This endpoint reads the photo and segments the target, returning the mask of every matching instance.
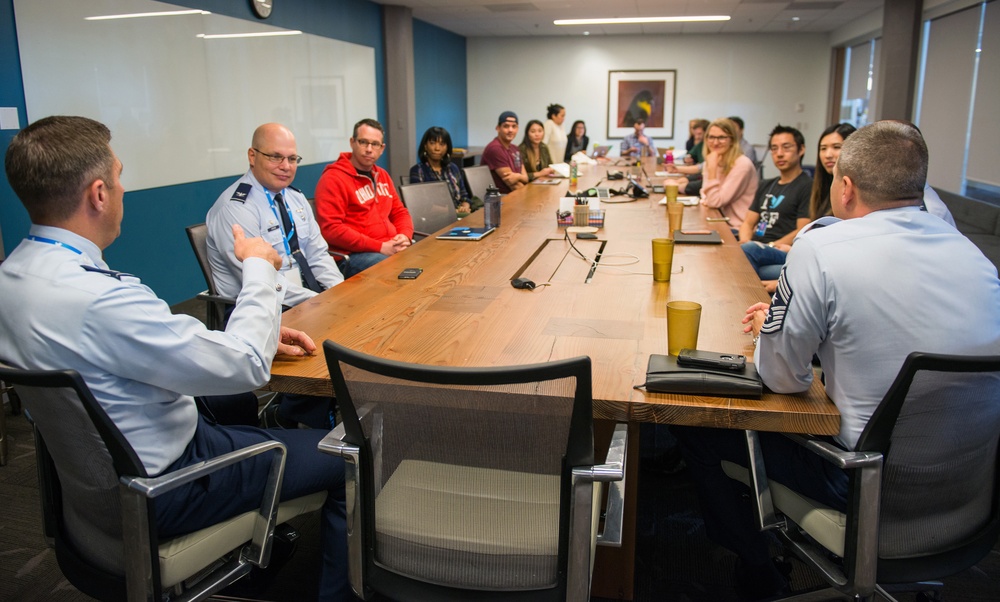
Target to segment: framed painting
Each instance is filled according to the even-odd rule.
[[[609,71],[607,134],[608,138],[622,138],[633,132],[633,125],[637,119],[644,119],[646,124],[645,131],[655,139],[672,139],[674,135],[674,113],[676,97],[676,70],[640,71]]]

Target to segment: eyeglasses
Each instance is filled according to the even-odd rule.
[[[354,140],[359,146],[364,147],[369,147],[375,150],[381,149],[384,145],[381,141],[372,141],[361,139]]]
[[[793,152],[793,151],[797,150],[797,146],[790,144],[785,144],[780,146],[776,145],[771,146],[770,149],[771,152],[778,152],[779,149],[787,153]]]
[[[720,142],[724,141],[732,139],[731,138],[731,136],[707,136],[706,139],[710,142]]]
[[[278,154],[271,154],[265,153],[253,147],[254,151],[267,159],[268,163],[272,165],[280,165],[283,161],[287,160],[291,166],[300,164],[303,158],[297,155],[285,156]]]

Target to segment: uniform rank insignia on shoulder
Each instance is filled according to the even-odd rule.
[[[301,190],[293,186],[288,186],[286,187],[300,194],[303,194]]]
[[[114,278],[122,282],[140,283],[139,278],[131,274],[114,270],[108,270],[99,268],[95,266],[85,265],[80,265],[84,270],[89,272],[101,274],[110,277]]]
[[[249,194],[252,189],[252,184],[248,183],[241,183],[235,190],[230,200],[232,201],[236,201],[244,204]]]
[[[783,267],[779,277],[778,283],[767,316],[761,329],[761,333],[765,334],[769,334],[777,332],[781,330],[793,292],[788,283],[785,276],[785,268]]]

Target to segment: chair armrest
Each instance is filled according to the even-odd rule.
[[[355,592],[360,595],[365,591],[364,580],[364,555],[366,547],[362,527],[362,515],[363,507],[361,499],[363,489],[362,474],[359,465],[361,451],[359,447],[345,442],[346,431],[342,422],[323,438],[317,448],[322,452],[342,457],[344,461],[346,515],[348,547],[348,564],[349,580]],[[357,411],[359,420],[362,424],[368,419],[374,406],[368,403]]]
[[[805,435],[785,433],[786,437],[818,455],[836,466],[845,470],[880,465],[883,458],[882,454],[877,452],[854,452],[844,450],[837,446],[810,435]]]
[[[286,450],[283,443],[276,441],[265,441],[230,452],[207,461],[202,462],[154,477],[138,477],[122,476],[120,480],[125,487],[148,498],[154,498],[185,484],[251,457],[272,450],[280,451],[280,460],[283,467]]]
[[[152,559],[146,556],[150,553],[149,540],[136,534],[144,532],[148,521],[147,507],[139,498],[154,498],[180,486],[257,455],[272,451],[277,452],[271,462],[268,476],[265,482],[260,509],[255,519],[250,548],[242,553],[249,562],[265,568],[269,562],[273,534],[277,513],[287,450],[282,442],[276,441],[265,441],[236,450],[202,462],[154,477],[121,477],[123,531],[134,535],[125,539],[126,558],[140,566],[148,566]]]
[[[880,452],[857,452],[844,450],[828,442],[809,435],[785,433],[786,437],[841,469],[857,471],[847,513],[848,523],[849,542],[854,542],[845,549],[845,573],[851,577],[838,576],[842,572],[822,555],[814,555],[801,545],[794,546],[812,558],[831,581],[843,584],[850,580],[865,587],[875,585],[874,567],[878,552],[878,526],[880,503],[883,456]],[[785,519],[779,519],[775,513],[767,479],[758,437],[756,431],[746,431],[750,460],[751,484],[754,491],[754,507],[761,530],[778,527],[785,529]]]
[[[604,528],[597,536],[598,545],[621,546],[624,512],[624,495],[626,479],[627,424],[619,423],[615,427],[604,464],[588,467],[574,468],[572,472],[574,479],[593,482],[609,482]]]
[[[236,301],[237,300],[222,296],[210,294],[208,291],[204,291],[195,296],[199,300],[218,304],[229,305],[235,305]]]

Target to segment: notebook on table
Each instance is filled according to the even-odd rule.
[[[484,228],[456,227],[447,232],[436,237],[437,239],[446,240],[457,240],[474,241],[479,240],[493,232],[495,228]]]
[[[673,239],[675,244],[721,244],[722,240],[718,232],[714,230],[675,230],[673,233]]]

